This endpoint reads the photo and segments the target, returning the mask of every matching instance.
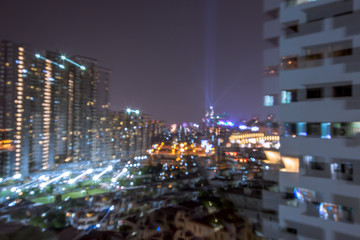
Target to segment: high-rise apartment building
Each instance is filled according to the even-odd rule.
[[[96,95],[96,101],[97,115],[98,113],[97,120],[97,137],[99,145],[97,153],[100,159],[106,160],[107,159],[112,159],[111,128],[111,117],[109,114],[110,106],[109,84],[110,80],[111,70],[104,68],[99,68],[98,73]]]
[[[113,112],[108,115],[111,121],[111,133],[110,144],[112,151],[112,159],[132,160],[135,157],[142,156],[146,155],[151,147],[151,145],[155,138],[156,137],[162,134],[163,122],[151,120],[149,115],[142,113],[138,110],[127,109],[123,112],[119,112],[117,113]]]
[[[283,127],[281,139],[281,158],[284,166],[279,175],[279,183],[282,196],[279,212],[279,223],[282,230],[281,239],[359,239],[360,235],[360,170],[360,86],[360,26],[360,1],[354,0],[264,0],[265,21],[264,26],[264,37],[266,44],[264,55],[265,76],[264,78],[265,104],[268,113],[277,113]]]
[[[59,163],[74,161],[96,161],[102,158],[100,154],[100,142],[102,129],[110,129],[104,125],[100,128],[98,124],[101,116],[105,116],[109,106],[108,86],[109,80],[109,71],[98,67],[97,61],[89,58],[76,56],[70,59],[55,52],[44,51],[35,53],[31,47],[7,41],[1,41],[0,57],[0,130],[3,134],[0,140],[11,141],[11,148],[2,151],[0,157],[0,176],[11,176],[20,172],[24,177],[34,171],[51,169]],[[98,110],[97,98],[102,106],[102,111]]]
[[[22,175],[26,175],[32,171],[46,169],[49,167],[50,123],[50,101],[51,91],[50,87],[52,66],[47,61],[43,62],[39,65],[34,59],[33,50],[28,46],[22,45],[7,41],[1,42],[0,80],[1,90],[0,115],[0,128],[9,131],[8,137],[13,141],[14,150],[0,159],[4,168],[2,172],[3,177],[21,173]]]
[[[97,60],[85,57],[77,56],[73,58],[76,63],[87,68],[84,70],[76,65],[72,64],[69,70],[69,95],[70,101],[68,110],[69,120],[69,129],[70,139],[68,149],[68,156],[72,158],[71,161],[83,161],[96,160],[97,156],[96,153],[98,146],[96,141],[97,132],[96,91],[96,85],[98,74]]]

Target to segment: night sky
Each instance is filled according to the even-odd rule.
[[[217,113],[227,112],[233,120],[250,117],[262,112],[262,0],[180,0],[103,0],[66,0],[58,1],[32,0],[1,0],[0,5],[1,10],[0,21],[0,40],[11,40],[16,42],[29,44],[40,50],[59,50],[69,55],[81,55],[98,59],[101,66],[112,69],[110,92],[111,96],[111,109],[115,111],[130,107],[150,114],[156,119],[179,123],[185,121],[199,122],[204,114],[207,105],[213,104]]]

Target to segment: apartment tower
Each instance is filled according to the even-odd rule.
[[[282,199],[279,208],[279,223],[282,230],[281,239],[345,239],[350,240],[359,239],[360,233],[360,153],[360,1],[354,0],[264,0],[264,13],[265,17],[264,30],[265,49],[264,54],[264,103],[267,113],[275,113],[282,124],[281,145],[280,153],[284,167],[279,174],[279,182]]]

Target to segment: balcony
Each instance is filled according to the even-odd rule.
[[[280,0],[265,0],[267,1],[263,1],[263,11],[266,12],[274,10],[278,8],[279,8],[280,4]]]
[[[347,100],[336,99],[330,98],[323,98],[315,100],[308,100],[300,102],[294,102],[287,104],[280,104],[280,118],[284,122],[348,122],[354,122],[360,120],[360,111],[357,109],[347,109],[346,104]],[[283,87],[281,84],[280,86],[282,89]]]
[[[321,26],[322,31],[315,32],[316,27],[311,27],[315,29],[310,29],[310,23],[309,25],[309,29],[303,29],[304,33],[293,33],[294,37],[284,36],[280,37],[280,55],[284,56],[301,53],[301,49],[306,47],[343,41],[347,35],[347,31],[345,27],[340,27],[335,29],[333,28],[334,22],[333,24],[334,19],[329,18],[327,19],[321,20]],[[297,52],[293,52],[297,50]],[[296,46],[296,48],[293,47]]]
[[[300,88],[304,85],[313,84],[336,83],[340,80],[346,78],[345,76],[350,75],[354,75],[354,73],[347,73],[347,64],[345,63],[334,64],[334,59],[329,58],[325,58],[325,59],[309,61],[306,64],[305,60],[300,60],[300,67],[290,70],[284,70],[280,71],[279,77],[281,86],[284,89],[289,89]],[[360,76],[360,73],[356,73],[355,74]],[[360,71],[357,67],[358,72]]]
[[[284,169],[283,168],[280,172],[279,176],[279,180],[280,186],[281,188],[288,187],[293,187],[298,186],[299,181],[299,177],[298,172],[288,172]]]
[[[352,209],[337,204],[327,203],[307,203],[306,206],[306,210],[303,214],[307,216],[310,216],[319,218],[325,220],[339,222],[349,223],[353,223],[354,222],[354,218]]]
[[[283,2],[280,4],[281,14],[280,19],[281,23],[284,23],[296,20],[301,16],[301,17],[305,17],[304,11],[311,8],[315,8],[325,4],[329,4],[337,2],[341,2],[343,0],[289,0],[291,1]]]
[[[321,178],[306,176],[301,176],[299,179],[299,186],[319,192],[326,193],[327,195],[328,196],[337,195],[355,198],[356,200],[358,197],[358,193],[360,190],[360,186],[344,181],[338,181],[330,179],[325,178]],[[326,200],[327,201],[331,201],[333,200],[328,197],[324,196]]]
[[[278,19],[273,19],[275,20],[268,21],[264,23],[264,28],[263,37],[264,39],[268,39],[281,36],[283,31],[281,26],[278,21]]]
[[[284,205],[279,205],[279,221],[281,226],[281,222],[282,222],[285,220],[290,220],[297,219],[302,213],[302,209],[301,209],[297,207],[288,206]]]
[[[288,137],[281,137],[281,153],[284,155],[306,155],[319,156],[320,153],[322,157],[328,157],[329,159],[336,158],[343,159],[345,155],[347,159],[359,159],[359,149],[356,147],[347,146],[347,139],[345,138],[324,139],[313,137],[298,137],[294,138]],[[321,152],[318,151],[322,148]]]

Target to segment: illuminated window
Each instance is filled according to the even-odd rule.
[[[297,135],[300,136],[307,136],[306,127],[306,123],[304,122],[299,122],[296,124],[297,130]]]
[[[285,57],[282,57],[281,66],[283,70],[289,70],[298,68],[298,57],[296,56],[289,56]]]
[[[298,101],[297,100],[297,90],[283,90],[281,93],[281,103],[286,104],[290,103]]]
[[[321,138],[325,138],[330,139],[331,137],[331,123],[321,123]]]
[[[283,129],[282,127],[283,135],[283,136],[288,137],[296,137],[296,124],[294,123],[285,123]]]
[[[265,95],[264,98],[264,106],[274,106],[274,96],[269,95]]]
[[[324,54],[322,53],[314,53],[316,54],[312,54],[306,55],[306,60],[309,61],[315,60],[319,60],[324,58]]]
[[[264,68],[264,77],[274,77],[278,76],[279,71],[279,67],[277,65],[275,66],[269,66]]]
[[[352,48],[347,48],[349,49],[345,49],[334,51],[332,55],[334,57],[339,57],[352,55]]]

